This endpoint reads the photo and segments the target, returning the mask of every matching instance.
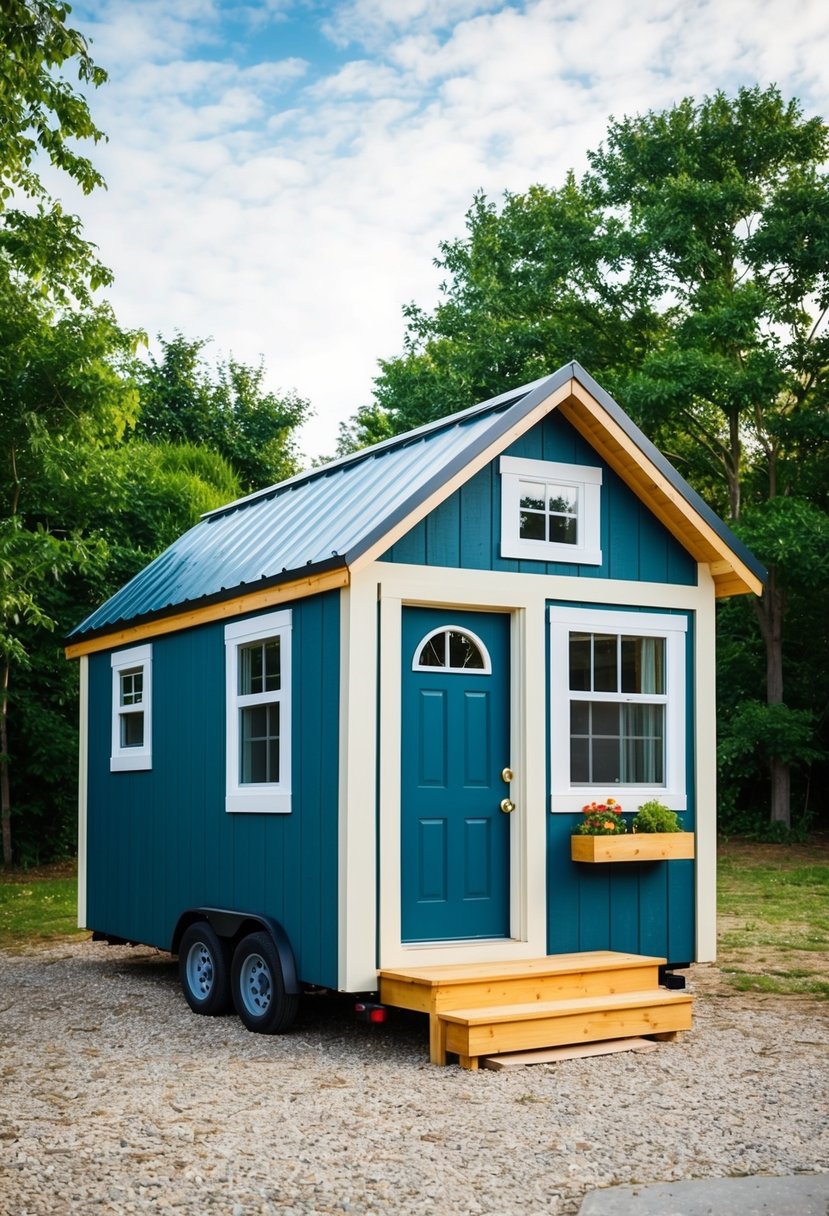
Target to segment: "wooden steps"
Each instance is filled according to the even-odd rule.
[[[658,986],[658,969],[665,959],[608,951],[596,951],[490,964],[472,964],[380,970],[379,977],[380,1000],[387,1005],[427,1012],[430,1019],[430,1057],[433,1063],[445,1064],[447,1052],[457,1054],[463,1067],[477,1068],[481,1056],[644,1035],[666,1038],[691,1027],[692,997],[683,991],[669,991]]]

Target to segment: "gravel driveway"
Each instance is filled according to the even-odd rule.
[[[384,1027],[356,1023],[349,1003],[325,997],[307,997],[294,1031],[277,1039],[252,1035],[233,1017],[206,1020],[190,1013],[178,989],[175,963],[155,951],[74,942],[23,955],[0,954],[0,1211],[9,1216],[149,1212],[256,1214],[344,1213],[575,1214],[586,1191],[605,1185],[711,1176],[829,1171],[829,1007],[801,999],[727,994],[712,968],[695,968],[691,981],[698,992],[693,1031],[646,1054],[627,1053],[498,1073],[429,1065],[425,1017],[395,1012]]]

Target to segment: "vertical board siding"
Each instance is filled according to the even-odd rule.
[[[490,463],[390,548],[381,560],[400,563],[591,578],[608,578],[689,585],[696,585],[696,563],[562,416],[554,411],[508,448],[506,455],[602,467],[601,522],[602,565],[598,566],[501,558],[500,551],[501,493],[497,459]]]
[[[581,819],[581,814],[547,813],[548,951],[554,953],[607,949],[662,956],[672,963],[687,963],[695,959],[695,915],[694,862],[688,859],[665,862],[588,864],[573,862],[570,857],[570,838]],[[694,665],[694,613],[687,613],[688,631],[686,638],[686,785],[689,808],[680,814],[684,830],[694,831],[696,802],[693,725]],[[623,799],[625,814],[638,810],[636,799]],[[597,792],[597,798],[613,793],[609,789]],[[626,605],[625,611],[638,611]]]
[[[153,639],[153,768],[146,772],[110,773],[111,654],[90,656],[89,824],[88,926],[106,933],[168,949],[176,921],[184,909],[205,904],[271,915],[283,924],[296,953],[303,981],[337,987],[337,883],[340,594],[332,592],[293,603],[292,810],[290,814],[225,813],[225,649],[222,623]]]

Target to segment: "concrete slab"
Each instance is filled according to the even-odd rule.
[[[691,1180],[642,1186],[616,1186],[590,1192],[582,1202],[578,1216],[829,1216],[829,1173],[783,1177],[755,1177]]]

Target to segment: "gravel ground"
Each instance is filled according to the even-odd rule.
[[[620,1054],[498,1073],[429,1065],[426,1019],[398,1011],[380,1028],[355,1022],[349,1002],[308,996],[293,1032],[275,1039],[252,1035],[233,1017],[207,1020],[191,1014],[179,992],[175,964],[163,953],[76,941],[21,955],[0,953],[0,1212],[10,1215],[158,1212],[297,1216],[314,1213],[563,1214],[577,1213],[583,1194],[596,1187],[700,1177],[829,1171],[829,1007],[808,1000],[727,993],[713,968],[694,968],[690,984],[697,992],[694,1030],[652,1052]]]

